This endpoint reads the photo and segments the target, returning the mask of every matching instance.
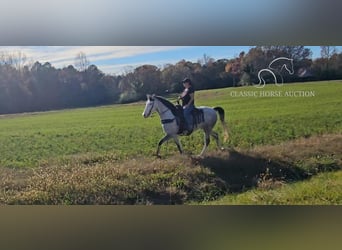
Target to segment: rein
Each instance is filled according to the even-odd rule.
[[[176,118],[175,117],[172,119],[161,119],[161,123],[164,124],[172,123]],[[169,111],[172,111],[162,103],[163,105],[163,107],[164,105],[166,109],[164,111],[160,111],[159,113],[160,117],[165,113]]]
[[[168,111],[170,110],[166,107],[166,110],[163,111],[159,114],[161,115],[167,112]]]
[[[172,123],[175,119],[175,118],[171,119],[167,119],[161,120],[161,123],[164,124]]]

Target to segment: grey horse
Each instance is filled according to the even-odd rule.
[[[179,121],[175,113],[176,107],[170,102],[164,98],[159,96],[151,95],[147,95],[147,99],[146,103],[145,108],[142,114],[144,118],[149,117],[152,113],[157,112],[160,117],[163,129],[166,135],[159,141],[156,154],[160,158],[160,148],[162,144],[171,139],[173,139],[176,144],[179,151],[182,155],[183,151],[182,146],[178,138],[179,134]],[[202,129],[205,134],[205,141],[204,146],[199,156],[203,156],[210,142],[210,135],[214,138],[216,142],[218,147],[221,148],[219,137],[217,132],[213,131],[213,127],[214,127],[217,121],[217,113],[219,114],[220,120],[224,129],[224,143],[228,138],[228,131],[227,126],[224,119],[225,114],[223,108],[219,107],[211,108],[202,106],[197,109],[203,112],[203,119],[198,123],[194,125],[194,131],[198,129]]]

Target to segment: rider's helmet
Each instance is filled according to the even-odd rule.
[[[191,86],[192,83],[190,79],[188,78],[184,78],[182,82],[183,83],[189,83]]]

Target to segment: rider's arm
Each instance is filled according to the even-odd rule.
[[[179,97],[181,99],[182,99],[187,95],[188,89],[185,89]]]

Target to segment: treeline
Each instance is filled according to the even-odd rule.
[[[342,53],[338,53],[334,46],[321,46],[321,57],[314,60],[312,60],[312,51],[304,46],[258,46],[249,50],[248,53],[242,52],[240,53],[239,57],[229,60],[226,66],[225,71],[230,73],[233,78],[233,86],[250,85],[259,83],[258,72],[263,69],[268,68],[268,66],[275,58],[284,57],[293,59],[293,64],[294,74],[290,74],[283,69],[281,73],[284,82],[295,82],[310,81],[331,80],[342,79]],[[269,74],[269,82],[274,83],[274,78]]]
[[[275,57],[284,56],[293,59],[295,74],[291,75],[284,73],[284,82],[323,80],[342,79],[342,53],[337,53],[334,47],[322,46],[321,57],[315,60],[311,59],[311,51],[303,46],[258,46],[250,49],[247,53],[243,52],[236,58],[215,60],[209,56],[205,55],[196,62],[182,60],[175,64],[168,64],[160,68],[153,65],[144,65],[136,68],[122,75],[111,75],[105,74],[94,65],[90,65],[84,54],[77,57],[76,67],[71,65],[60,69],[53,67],[49,62],[42,64],[38,62],[28,64],[25,55],[20,53],[14,54],[0,53],[0,114],[27,112],[102,105],[117,103],[125,103],[144,99],[147,93],[162,94],[180,92],[183,87],[180,81],[185,77],[189,77],[193,80],[196,90],[248,85],[258,82],[257,74],[259,70],[265,68]]]

